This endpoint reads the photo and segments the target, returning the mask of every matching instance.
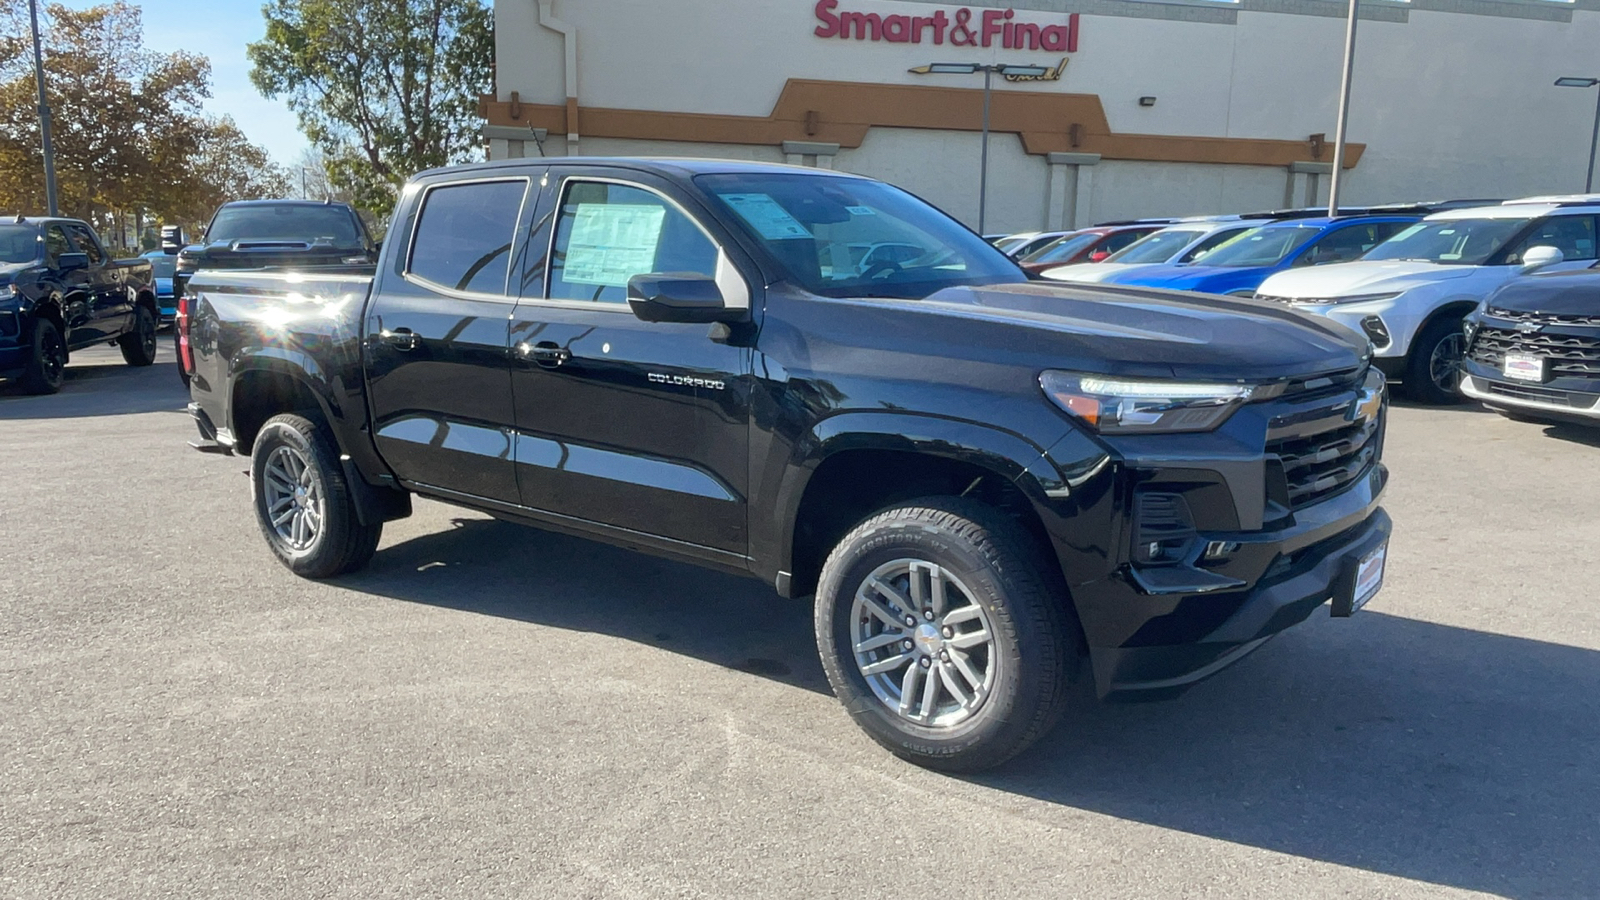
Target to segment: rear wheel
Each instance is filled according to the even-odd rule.
[[[862,522],[839,543],[825,564],[816,598],[815,624],[822,661],[836,695],[859,726],[891,752],[920,765],[947,771],[973,771],[999,765],[1027,747],[1056,724],[1064,708],[1068,675],[1076,669],[1080,650],[1068,623],[1067,599],[1049,588],[1056,582],[1017,524],[988,506],[957,498],[930,498],[887,510]]]
[[[150,366],[155,360],[157,349],[157,320],[148,307],[140,305],[135,308],[135,318],[133,330],[119,338],[118,343],[125,361],[131,366],[140,367]]]
[[[52,394],[59,391],[64,381],[64,371],[67,361],[67,349],[60,331],[53,322],[42,318],[35,321],[30,355],[21,381],[23,389],[29,394]]]
[[[268,419],[257,437],[252,455],[252,483],[258,524],[272,551],[286,567],[300,576],[317,579],[332,577],[360,569],[371,560],[381,536],[382,524],[361,525],[337,452],[324,430],[303,415],[285,414]]]
[[[1447,317],[1433,321],[1424,328],[1413,343],[1405,372],[1405,392],[1416,401],[1432,405],[1447,405],[1460,402],[1459,382],[1466,341],[1461,318]]]

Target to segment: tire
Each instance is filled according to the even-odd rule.
[[[30,354],[21,381],[23,390],[30,394],[54,394],[60,390],[64,381],[64,370],[69,356],[60,331],[53,321],[41,318],[35,320]]]
[[[363,568],[372,558],[382,533],[382,523],[362,526],[333,442],[322,427],[301,415],[283,414],[267,420],[256,439],[251,460],[252,491],[258,524],[275,556],[295,574],[312,579],[330,578]]]
[[[135,306],[134,325],[132,330],[117,339],[124,359],[130,366],[139,367],[150,366],[155,361],[157,349],[157,320],[146,305]]]
[[[1051,590],[1060,580],[1017,524],[989,506],[965,499],[942,497],[914,501],[873,515],[852,529],[832,551],[823,569],[815,604],[815,626],[822,663],[834,691],[856,723],[889,752],[919,765],[947,772],[971,772],[999,765],[1026,748],[1055,725],[1065,709],[1069,676],[1076,673],[1082,654],[1063,590]],[[937,613],[907,611],[903,606],[936,605],[935,577],[944,583],[944,608]],[[909,710],[898,700],[909,684]],[[907,626],[907,612],[918,622],[915,628]]]
[[[1413,344],[1407,361],[1404,380],[1405,394],[1415,401],[1431,405],[1449,405],[1461,402],[1462,396],[1459,391],[1459,377],[1461,361],[1465,346],[1462,318],[1446,317],[1431,322],[1420,332]]]

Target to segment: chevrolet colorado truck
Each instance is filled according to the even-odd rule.
[[[112,260],[92,228],[80,219],[13,217],[0,218],[0,378],[19,377],[24,391],[36,394],[54,393],[61,389],[70,352],[100,343],[117,343],[127,364],[147,367],[155,361],[159,315],[150,262],[144,259]]]
[[[1089,671],[1102,696],[1164,697],[1220,670],[1331,601],[1332,615],[1349,616],[1380,588],[1391,522],[1380,506],[1386,391],[1365,339],[1341,325],[1273,303],[1130,288],[1031,283],[1013,261],[940,211],[881,181],[819,170],[722,161],[514,160],[425,172],[405,187],[377,268],[197,273],[191,283],[192,415],[207,443],[250,458],[255,514],[270,550],[294,572],[317,579],[351,572],[370,562],[385,522],[409,514],[413,495],[756,578],[788,597],[814,596],[817,644],[832,687],[858,725],[895,754],[933,768],[965,772],[997,764],[1028,746],[1063,715],[1067,681]],[[853,249],[890,244],[921,249],[878,259]]]

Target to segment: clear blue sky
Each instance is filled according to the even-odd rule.
[[[266,28],[261,13],[262,0],[209,0],[203,3],[192,0],[134,0],[143,10],[146,47],[159,51],[186,50],[207,56],[211,60],[213,97],[206,104],[209,113],[231,115],[250,140],[265,147],[281,165],[292,162],[307,145],[293,113],[280,101],[270,101],[260,96],[249,80],[249,63],[244,52],[247,45],[262,38]],[[74,7],[92,6],[91,0],[65,0]]]

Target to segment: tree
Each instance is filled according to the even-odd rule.
[[[283,98],[298,115],[302,130],[326,158],[326,169],[335,187],[349,190],[358,204],[386,217],[405,178],[425,168],[466,161],[479,152],[477,102],[491,87],[493,51],[492,12],[478,0],[271,0],[263,10],[268,25],[265,39],[248,47],[254,85],[268,98]]]
[[[43,9],[46,85],[53,116],[53,138],[62,212],[105,226],[129,216],[141,220],[146,212],[170,221],[197,222],[224,200],[282,192],[282,177],[263,149],[249,143],[231,120],[206,117],[200,104],[210,95],[208,59],[186,52],[163,54],[144,49],[140,11],[120,0],[78,11],[57,3]],[[42,212],[45,203],[35,81],[26,0],[0,0],[0,208]]]

